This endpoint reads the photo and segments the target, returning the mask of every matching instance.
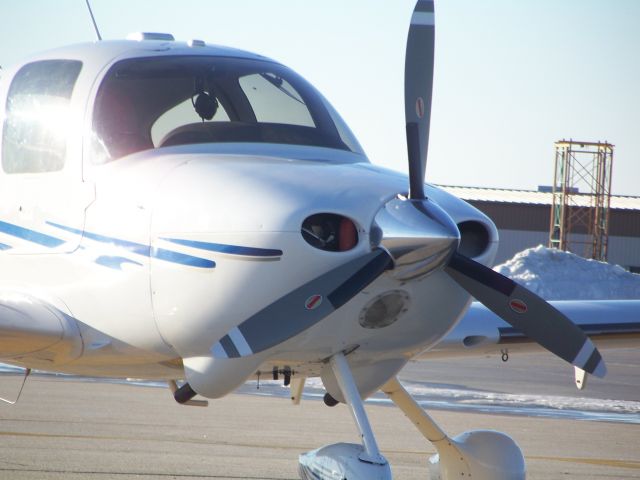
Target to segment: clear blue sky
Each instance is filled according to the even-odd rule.
[[[426,180],[440,184],[532,189],[552,182],[555,141],[564,137],[590,141],[607,140],[615,144],[613,193],[640,196],[640,0],[442,0],[436,2],[436,65],[431,140]],[[373,162],[397,170],[406,171],[403,107],[403,76],[406,33],[415,0],[327,0],[314,2],[295,0],[253,0],[235,1],[209,0],[91,0],[102,35],[105,39],[122,38],[132,31],[172,32],[177,39],[199,38],[211,42],[251,50],[279,60],[301,73],[325,94],[352,127]],[[84,0],[0,0],[0,65],[7,65],[30,53],[56,46],[95,38]]]

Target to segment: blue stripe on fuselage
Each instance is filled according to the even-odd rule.
[[[64,244],[64,240],[54,237],[29,229],[5,222],[0,221],[0,232],[40,245],[51,248],[54,248]]]
[[[125,240],[84,231],[51,222],[46,222],[55,227],[78,235],[82,235],[86,238],[102,243],[110,244],[117,247],[125,249],[135,254],[147,257],[154,257],[163,260],[184,265],[205,268],[214,268],[216,264],[214,261],[159,248],[152,248],[151,246]]]
[[[213,268],[217,265],[214,261],[169,250],[158,248],[153,248],[151,252],[153,257],[163,260],[184,265],[205,268]]]
[[[168,238],[162,238],[162,239],[172,243],[204,250],[233,255],[261,257],[277,257],[282,256],[283,252],[277,249],[270,249],[222,244],[199,241],[191,240]]]

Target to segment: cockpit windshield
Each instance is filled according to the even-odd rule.
[[[141,150],[196,143],[235,142],[258,142],[318,146],[362,153],[361,148],[347,127],[330,105],[302,78],[287,68],[271,62],[251,59],[205,56],[162,56],[122,60],[110,68],[98,91],[93,116],[91,154],[93,163],[104,163]]]

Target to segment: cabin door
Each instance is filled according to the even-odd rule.
[[[26,64],[18,69],[1,95],[4,110],[0,154],[0,249],[11,254],[48,253],[61,253],[73,251],[80,245],[84,224],[84,212],[95,196],[93,186],[82,181],[82,135],[81,128],[84,109],[82,99],[73,97],[74,88],[82,67],[81,62],[73,60],[44,60]]]

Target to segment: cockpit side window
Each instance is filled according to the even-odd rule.
[[[6,114],[3,129],[2,154],[2,168],[7,173],[34,173],[58,171],[64,167],[67,143],[71,128],[70,113],[70,99],[82,65],[81,61],[67,60],[45,60],[24,65],[15,75],[10,86],[6,103]]]
[[[243,58],[204,56],[162,56],[122,60],[111,67],[99,88],[95,102],[90,155],[93,163],[104,163],[142,150],[188,144],[228,142],[257,143],[279,143],[316,146],[361,152],[351,148],[358,142],[346,142],[344,128],[335,123],[335,114],[317,92],[300,77],[286,67],[267,61]]]

